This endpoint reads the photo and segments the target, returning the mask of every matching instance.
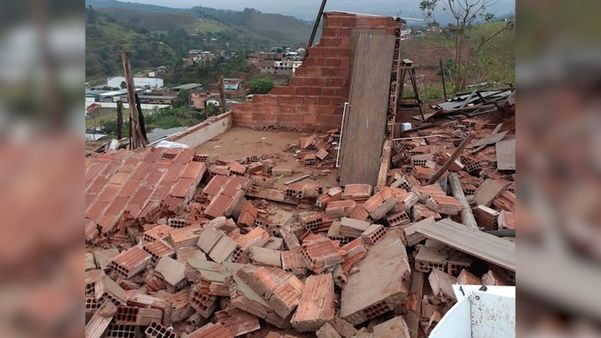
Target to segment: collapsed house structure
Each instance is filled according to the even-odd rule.
[[[512,165],[512,117],[498,113],[446,121],[395,139],[401,21],[394,18],[334,12],[325,14],[321,43],[308,49],[308,57],[287,86],[274,88],[269,94],[254,96],[253,102],[234,105],[231,111],[174,136],[169,141],[187,144],[188,148],[143,148],[108,152],[86,159],[86,337],[321,337],[421,337],[429,333],[455,301],[451,284],[510,285],[515,283],[514,242],[497,234],[514,230],[515,186]],[[202,143],[224,132],[231,126],[282,128],[321,132],[303,136],[276,158],[256,152],[235,160],[221,158],[217,149],[212,153],[196,150]],[[339,185],[324,183],[327,176],[338,176]],[[282,159],[286,157],[296,162],[294,167]]]

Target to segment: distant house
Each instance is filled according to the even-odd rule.
[[[143,104],[164,104],[171,105],[173,101],[174,100],[175,100],[177,96],[173,95],[139,95],[140,101]]]
[[[204,110],[206,107],[206,100],[210,97],[210,93],[198,91],[196,92],[191,92],[190,95],[190,102],[192,107],[197,110]]]
[[[216,58],[216,54],[214,52],[210,51],[205,51],[197,49],[192,49],[188,51],[187,56],[185,60],[189,62],[190,63],[194,63],[199,62],[204,64],[212,61]]]
[[[166,72],[167,68],[166,66],[160,66],[155,69],[156,70],[151,71],[148,73],[148,77],[152,78],[156,78],[161,76],[162,75]]]
[[[190,93],[190,99],[191,105],[194,109],[198,110],[202,110],[206,109],[206,108],[209,103],[213,103],[215,106],[219,106],[219,93],[214,93],[199,91],[195,91]]]
[[[229,91],[236,91],[240,89],[242,82],[242,80],[238,78],[225,78],[223,79],[224,85],[224,90]]]
[[[284,60],[280,61],[275,61],[274,63],[275,73],[278,74],[283,74],[290,75],[295,73],[296,69],[302,65],[302,61],[294,60]]]
[[[291,60],[300,60],[301,58],[300,54],[297,52],[289,51],[284,54],[284,58]]]
[[[187,91],[194,90],[200,90],[198,89],[202,88],[202,84],[196,83],[187,83],[189,84],[185,84],[177,86],[171,88],[174,92],[178,92],[181,90],[189,90]]]
[[[98,97],[97,101],[100,102],[116,102],[120,100],[125,101],[127,97],[127,89],[120,89],[122,90],[118,90],[106,92],[99,94]]]
[[[282,60],[283,56],[283,54],[282,53],[272,52],[257,52],[259,53],[254,53],[249,56],[248,61],[249,64],[254,66],[261,67],[262,64],[267,63],[273,64],[273,61]]]
[[[139,77],[134,77],[134,86],[142,88],[142,87],[155,88],[162,88],[164,85],[164,80],[161,78]],[[121,84],[125,81],[125,77],[121,76],[118,76],[107,79],[107,86],[114,88],[121,88]]]

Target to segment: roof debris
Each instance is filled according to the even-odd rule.
[[[333,186],[339,141],[339,130],[305,136],[276,156],[249,154],[237,160],[220,159],[219,149],[213,155],[182,148],[143,148],[130,151],[122,149],[86,158],[86,335],[92,337],[274,337],[303,337],[307,334],[327,337],[425,337],[456,301],[451,284],[515,285],[515,245],[512,237],[502,237],[515,231],[515,169],[511,141],[513,123],[504,115],[488,113],[469,117],[453,114],[436,114],[424,128],[405,132],[409,137],[387,139],[381,161],[385,164],[377,185],[361,183]],[[445,113],[501,101],[509,95],[506,90],[475,92],[437,106]],[[431,122],[445,118],[444,124]]]

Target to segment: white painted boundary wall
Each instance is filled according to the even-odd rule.
[[[148,104],[142,103],[140,107],[144,110],[152,110],[155,108],[159,109],[163,108],[170,107],[170,105],[164,104]],[[115,102],[94,102],[98,104],[103,108],[112,108],[116,109],[117,107],[117,103]],[[123,108],[125,109],[129,109],[129,104],[127,103],[123,103]]]
[[[167,141],[175,142],[185,144],[191,148],[195,148],[204,143],[227,131],[232,126],[231,115],[230,111],[226,113],[212,117],[194,126],[173,135],[167,138]]]

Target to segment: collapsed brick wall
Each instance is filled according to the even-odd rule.
[[[301,66],[297,69],[288,86],[275,87],[268,95],[254,95],[252,102],[234,104],[232,108],[233,125],[255,128],[270,127],[322,131],[340,127],[344,104],[348,99],[351,74],[351,35],[354,28],[384,29],[387,34],[396,35],[401,28],[401,22],[391,17],[371,16],[334,12],[324,13],[322,36],[318,45],[308,49],[308,55]]]

